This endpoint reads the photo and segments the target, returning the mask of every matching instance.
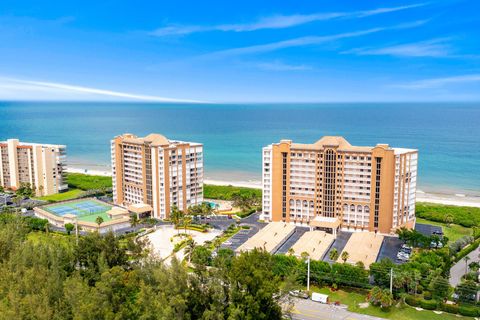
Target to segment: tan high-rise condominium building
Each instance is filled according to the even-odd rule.
[[[263,211],[266,218],[272,221],[287,221],[335,231],[339,228],[346,230],[373,231],[383,233],[389,233],[402,226],[412,228],[415,222],[415,209],[418,151],[413,149],[393,148],[385,144],[379,144],[374,147],[363,147],[353,146],[342,137],[326,136],[312,144],[298,144],[286,139],[263,148],[262,184],[263,188]]]
[[[168,218],[172,207],[176,206],[181,210],[186,210],[189,206],[202,203],[203,199],[203,144],[170,140],[159,134],[151,134],[143,138],[130,134],[124,134],[113,139],[111,143],[111,151],[113,175],[113,188],[114,202],[119,205],[127,206],[137,204],[145,204],[151,206],[154,218]]]
[[[66,163],[66,147],[62,145],[39,144],[33,143],[25,143],[15,139],[0,142],[0,185],[5,188],[14,190],[20,187],[21,184],[28,184],[35,190],[36,196],[49,195],[64,191],[68,189],[64,175]]]

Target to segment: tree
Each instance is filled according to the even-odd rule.
[[[192,261],[191,260],[192,253],[193,253],[196,247],[196,243],[193,239],[189,239],[188,241],[187,239],[187,243],[185,248],[184,251],[185,256],[188,257],[188,262]]]
[[[349,253],[347,251],[343,251],[341,255],[341,259],[342,259],[344,263],[348,260],[349,256]]]
[[[371,304],[375,306],[379,306],[383,309],[387,309],[392,306],[394,299],[393,301],[393,296],[388,289],[380,289],[382,288],[376,286],[371,289],[368,296],[368,299]]]
[[[0,185],[0,193],[4,193],[5,191],[4,187]]]
[[[295,253],[295,251],[292,246],[291,248],[289,248],[287,253],[289,254],[287,255],[293,256]]]
[[[95,221],[99,227],[100,227],[100,226],[104,221],[104,220],[101,216],[97,216],[95,220]]]
[[[69,236],[75,227],[74,224],[70,223],[68,223],[64,225],[66,231]]]
[[[30,198],[34,196],[34,191],[30,183],[21,183],[19,187],[16,191],[16,195],[25,198]]]
[[[458,296],[458,299],[460,302],[471,303],[475,302],[478,288],[478,286],[474,281],[470,280],[466,280],[458,285],[455,290],[455,292]]]
[[[470,258],[468,255],[464,257],[465,265],[466,265],[465,274],[469,273],[468,272],[468,262],[470,259]]]
[[[211,264],[212,258],[212,254],[210,250],[204,246],[194,246],[196,247],[192,250],[191,257],[191,262],[197,267],[203,267],[208,266]]]
[[[334,248],[330,251],[329,256],[330,260],[332,261],[336,261],[338,258],[339,254],[336,248]]]
[[[282,313],[279,301],[285,298],[286,292],[280,290],[280,278],[272,273],[273,263],[272,256],[263,250],[254,249],[254,250],[243,253],[233,258],[232,263],[232,267],[228,273],[229,293],[229,303],[228,307],[229,319],[282,319]]]
[[[139,220],[137,214],[132,214],[130,217],[130,223],[133,228],[134,228],[139,224]]]
[[[192,217],[190,215],[186,214],[185,213],[182,219],[184,225],[185,233],[186,235],[187,231],[187,227],[189,226],[192,221]]]
[[[447,279],[446,279],[441,276],[435,276],[431,281],[429,285],[429,289],[431,293],[432,291],[432,296],[441,300],[445,299],[449,296],[450,292],[450,286]]]
[[[178,209],[178,207],[174,205],[171,209],[170,218],[178,232],[179,234],[179,225],[180,225],[183,214],[183,212],[182,211]]]
[[[445,215],[444,221],[449,228],[453,222],[453,220],[454,220],[452,215],[450,214],[446,214],[448,215]]]

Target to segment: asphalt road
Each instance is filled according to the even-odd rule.
[[[466,264],[464,258],[463,258],[459,261],[451,268],[449,281],[451,286],[455,287],[461,282],[461,278],[466,272]],[[468,256],[470,259],[468,262],[468,264],[475,261],[479,261],[480,247],[470,253]]]
[[[333,320],[384,320],[384,319],[376,317],[354,313],[346,310],[345,307],[324,304],[320,303],[307,299],[294,299],[295,304],[294,308],[291,313],[292,319],[299,320],[320,320],[318,319]]]

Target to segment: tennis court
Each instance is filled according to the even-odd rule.
[[[53,205],[46,206],[42,208],[49,212],[58,216],[63,216],[66,214],[72,214],[77,216],[79,221],[83,221],[94,222],[98,216],[102,217],[103,221],[107,221],[111,220],[111,219],[106,212],[110,210],[112,207],[99,201],[90,199],[84,199]]]

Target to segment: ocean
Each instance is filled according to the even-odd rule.
[[[205,148],[205,177],[211,179],[233,181],[250,181],[261,180],[261,147],[282,139],[291,139],[297,142],[312,143],[325,135],[342,135],[353,145],[374,145],[378,143],[387,143],[395,147],[415,148],[419,150],[419,171],[418,186],[422,191],[480,195],[480,103],[369,103],[267,104],[190,104],[63,102],[0,102],[0,139],[17,138],[26,141],[67,145],[68,164],[74,167],[108,166],[110,162],[110,140],[115,136],[127,132],[142,136],[153,132],[162,134],[172,139],[202,142]]]

